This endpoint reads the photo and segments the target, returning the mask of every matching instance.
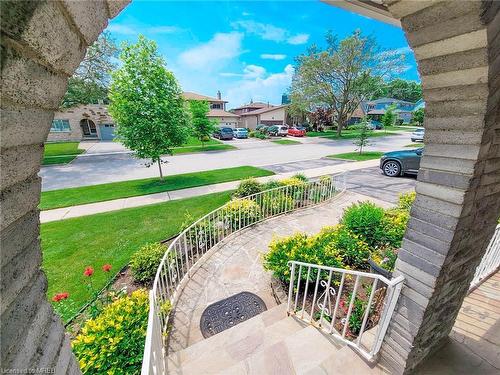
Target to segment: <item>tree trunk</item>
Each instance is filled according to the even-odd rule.
[[[164,181],[163,173],[162,172],[161,161],[159,158],[158,161],[157,160],[160,176],[160,181]]]

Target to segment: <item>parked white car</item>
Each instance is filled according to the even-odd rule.
[[[414,142],[423,142],[424,139],[425,129],[421,128],[417,129],[411,134],[411,141]]]

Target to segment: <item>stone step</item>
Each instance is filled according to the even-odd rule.
[[[175,373],[181,370],[182,374],[199,373],[201,367],[204,373],[217,371],[244,359],[262,347],[277,341],[298,330],[305,326],[294,319],[287,317],[286,306],[282,304],[271,309],[231,328],[180,351],[170,354],[168,358],[169,373]]]
[[[332,336],[323,334],[321,331],[311,326],[307,326],[300,330],[287,336],[283,339],[262,349],[234,365],[229,367],[217,374],[233,375],[292,374],[321,374],[326,372],[321,367],[323,363],[327,362],[329,358],[333,357],[339,352],[345,349],[344,345],[336,341]],[[337,373],[344,373],[340,371]]]

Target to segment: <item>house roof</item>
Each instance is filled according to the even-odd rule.
[[[222,110],[223,109],[211,109],[207,115],[207,117],[234,117],[239,118],[240,116],[236,114]]]
[[[263,108],[245,113],[242,113],[241,116],[257,115],[260,114],[272,111],[283,108],[289,106],[287,105],[278,105],[280,106],[276,106]]]
[[[183,95],[184,99],[189,100],[196,100],[214,102],[228,102],[214,97],[211,97],[192,92],[183,92]]]
[[[365,113],[361,105],[359,105],[354,111],[350,117],[361,118],[365,116]]]
[[[275,106],[267,103],[259,102],[252,102],[236,108],[233,109],[237,110],[239,109],[254,108],[262,108],[273,107]]]
[[[376,104],[386,102],[396,102],[400,103],[411,104],[413,105],[414,103],[406,101],[396,99],[392,98],[383,97],[375,100],[368,101],[365,103],[370,104]]]
[[[386,110],[382,109],[375,109],[377,110],[372,110],[368,111],[368,113],[366,114],[373,115],[382,115],[386,113]]]

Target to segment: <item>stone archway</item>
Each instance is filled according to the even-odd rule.
[[[407,281],[382,350],[383,357],[398,372],[410,371],[447,337],[467,290],[468,284],[491,236],[500,206],[500,134],[499,108],[500,96],[500,3],[488,1],[462,2],[458,5],[450,1],[433,2],[427,1],[385,0],[390,12],[399,19],[418,60],[427,106],[426,111],[427,145],[417,186],[418,194],[396,272],[404,275]],[[40,179],[37,175],[53,115],[65,91],[67,81],[82,59],[87,48],[114,17],[128,4],[129,0],[49,1],[6,1],[1,2],[2,22],[2,86],[0,231],[1,251],[1,362],[3,367],[20,369],[56,367],[56,373],[80,373],[61,322],[45,299],[47,281],[40,268],[39,217]],[[371,2],[380,8],[380,1]]]

